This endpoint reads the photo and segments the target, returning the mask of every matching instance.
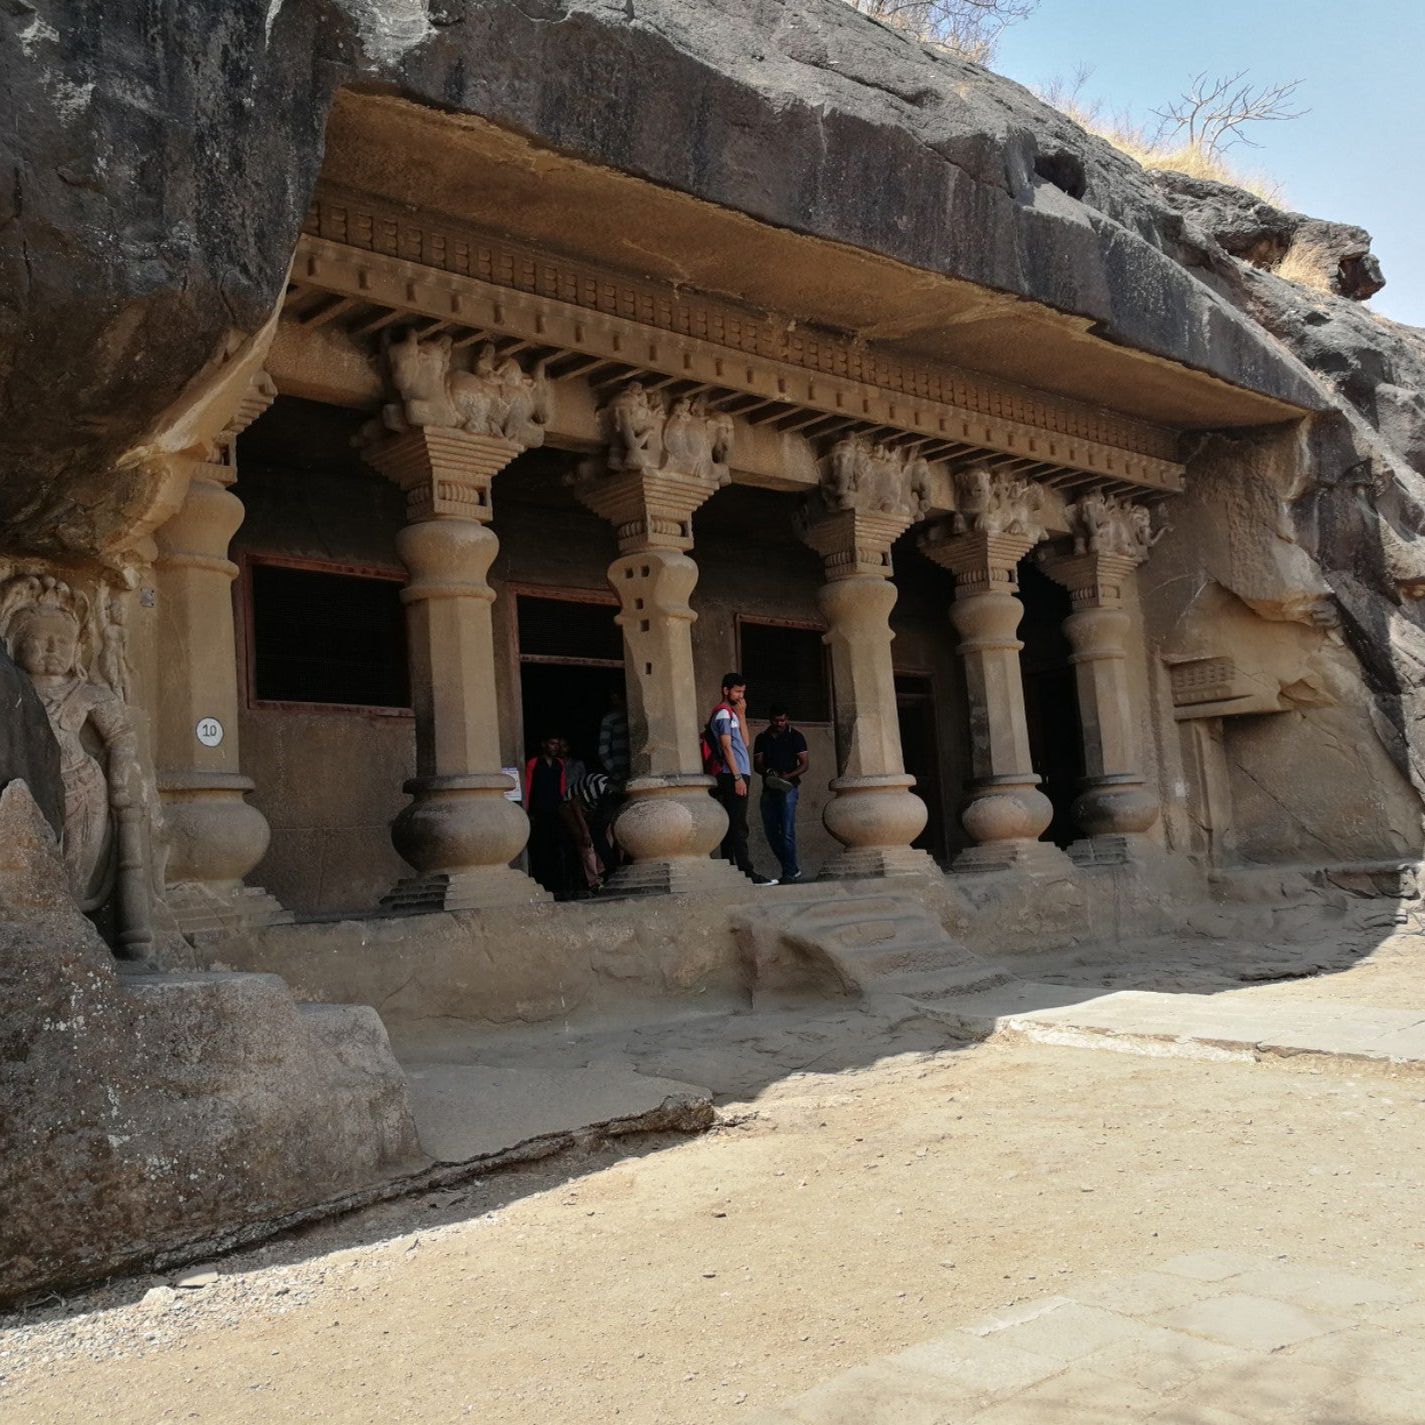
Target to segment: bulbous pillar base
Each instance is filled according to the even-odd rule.
[[[1087,837],[1072,844],[1067,853],[1080,865],[1123,864],[1140,858],[1148,848],[1143,834],[1156,823],[1159,813],[1158,801],[1145,789],[1145,779],[1135,774],[1118,774],[1092,779],[1072,807],[1074,816]]]
[[[827,831],[845,847],[823,867],[819,879],[842,879],[935,874],[939,869],[929,854],[910,845],[923,830],[929,816],[924,802],[909,790],[915,783],[913,776],[887,774],[878,776],[842,777],[829,783],[834,798],[825,807],[822,818]]]
[[[1038,788],[1035,776],[988,777],[971,787],[971,800],[962,813],[962,824],[977,844],[963,850],[954,861],[955,871],[974,872],[1019,868],[1034,869],[1065,869],[1068,864],[1065,854],[1052,844],[1038,840],[1053,819],[1053,806]]]
[[[186,772],[162,774],[158,780],[167,850],[164,898],[180,932],[191,941],[207,940],[257,926],[290,922],[293,916],[264,889],[244,884],[244,879],[265,856],[270,840],[270,830],[263,814],[244,799],[255,784],[246,776],[224,773]]]
[[[396,850],[419,874],[403,879],[380,902],[386,909],[401,913],[463,910],[549,901],[550,897],[534,880],[509,866],[528,840],[528,820],[522,808],[505,796],[514,783],[502,773],[412,779],[403,788],[414,799],[392,822],[391,837]]]
[[[625,895],[687,892],[706,889],[746,887],[746,880],[727,862],[710,857],[727,832],[727,817],[722,807],[709,793],[714,779],[705,775],[682,774],[636,778],[627,783],[628,800],[614,823],[614,837],[632,860],[609,877],[605,887],[610,894]]]

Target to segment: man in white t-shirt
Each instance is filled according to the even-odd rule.
[[[739,672],[728,672],[722,681],[722,699],[709,718],[709,738],[717,759],[717,797],[727,813],[729,826],[721,848],[723,856],[758,885],[775,885],[775,881],[760,875],[753,869],[748,848],[747,805],[751,763],[745,736],[746,680]]]

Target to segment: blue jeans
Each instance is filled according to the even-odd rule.
[[[763,789],[760,804],[764,830],[770,848],[780,864],[783,880],[792,879],[800,875],[796,845],[796,812],[800,790],[795,787],[785,794]]]

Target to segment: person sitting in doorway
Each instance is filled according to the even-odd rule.
[[[729,828],[722,844],[722,855],[756,885],[776,885],[776,881],[762,876],[753,868],[748,847],[747,804],[751,764],[745,739],[746,681],[742,674],[729,671],[722,681],[722,699],[712,711],[708,725],[708,741],[711,747],[716,776],[715,795],[727,813]]]
[[[792,726],[785,706],[775,705],[771,708],[769,726],[754,739],[754,768],[763,778],[760,807],[764,830],[769,845],[781,865],[781,883],[793,883],[801,879],[796,840],[796,819],[800,782],[809,764],[808,745],[803,734]]]
[[[570,888],[569,842],[562,813],[567,787],[566,764],[560,753],[563,738],[552,733],[542,739],[539,753],[527,761],[524,780],[525,793],[524,804],[530,823],[528,850],[531,877],[558,899],[566,898]]]

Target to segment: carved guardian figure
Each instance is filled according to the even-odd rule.
[[[29,675],[43,704],[60,751],[64,801],[62,851],[73,895],[86,912],[99,908],[118,885],[121,942],[133,952],[150,942],[143,821],[146,801],[134,729],[119,691],[90,680],[82,654],[90,610],[89,600],[53,575],[21,575],[11,580],[0,597],[0,631],[15,662]],[[100,616],[101,662],[108,665],[108,676],[126,688],[130,677],[122,655],[122,625],[113,620],[106,603]]]

